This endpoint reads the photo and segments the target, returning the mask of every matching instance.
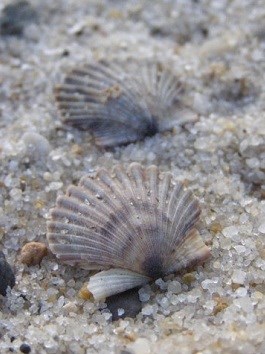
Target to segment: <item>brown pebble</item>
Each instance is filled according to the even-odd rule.
[[[223,228],[221,224],[217,222],[212,222],[210,226],[210,231],[214,233],[215,234],[216,234],[222,231]]]
[[[195,275],[192,273],[187,273],[183,275],[182,280],[184,284],[189,285],[194,281],[196,280]]]
[[[29,266],[38,265],[42,260],[48,253],[47,247],[44,243],[36,242],[29,242],[23,246],[21,251],[20,258],[21,263],[23,263]]]
[[[84,150],[81,146],[77,144],[73,144],[71,148],[71,152],[75,155],[83,155],[84,151]]]
[[[89,300],[93,299],[93,297],[92,293],[88,290],[87,285],[89,284],[85,283],[79,291],[78,294],[79,297],[84,300]]]
[[[241,288],[241,284],[236,283],[232,283],[231,286],[233,291],[236,291],[240,286]]]
[[[229,306],[228,301],[228,299],[221,297],[217,297],[215,298],[216,304],[213,310],[213,314],[214,316],[218,314],[220,312],[224,310]]]

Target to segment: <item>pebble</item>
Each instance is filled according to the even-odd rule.
[[[181,284],[177,281],[171,281],[168,286],[168,291],[170,291],[175,294],[179,294],[180,293],[182,288],[181,289]]]
[[[0,252],[0,293],[1,295],[6,296],[6,291],[8,286],[10,286],[12,288],[15,284],[15,277],[13,271],[11,267],[7,262],[5,256],[3,252]]]
[[[25,25],[29,22],[36,20],[36,12],[28,1],[21,1],[19,0],[7,5],[3,8],[2,13],[0,20],[0,33],[3,35],[18,35],[16,36],[22,35]]]
[[[228,301],[226,298],[217,298],[215,299],[216,303],[216,304],[213,309],[213,315],[215,316],[220,312],[221,312],[227,308],[229,306]]]
[[[20,350],[21,352],[27,354],[31,352],[31,348],[28,344],[24,343],[22,345],[21,343]]]
[[[47,247],[44,243],[38,242],[29,242],[23,246],[21,251],[20,258],[21,263],[23,263],[29,266],[32,266],[40,264],[42,260],[48,253]]]
[[[263,223],[259,226],[258,231],[263,234],[265,234],[265,222]]]
[[[139,294],[139,298],[141,302],[145,302],[149,301],[151,294],[151,290],[149,285],[144,286],[143,288],[139,289],[138,294]]]
[[[89,300],[93,298],[93,297],[92,293],[88,290],[87,285],[87,283],[85,283],[79,291],[78,296],[83,300]]]
[[[135,342],[129,345],[128,348],[132,350],[134,354],[146,354],[151,353],[150,346],[150,344],[148,340],[144,338],[137,338]]]
[[[237,284],[244,284],[246,277],[247,274],[243,271],[239,269],[236,270],[235,269],[232,275],[232,281]]]
[[[194,274],[192,273],[187,273],[183,275],[182,280],[184,284],[189,285],[196,280],[196,278]]]
[[[225,227],[222,231],[223,235],[226,237],[230,238],[238,234],[239,230],[238,227],[232,225],[232,226]]]
[[[125,292],[115,295],[111,296],[106,299],[107,307],[111,313],[112,315],[112,321],[115,321],[121,318],[129,317],[133,318],[140,312],[142,308],[142,304],[139,298],[138,289],[132,289]]]

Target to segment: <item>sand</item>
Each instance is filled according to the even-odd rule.
[[[196,1],[139,1],[31,0],[39,19],[26,24],[23,36],[0,36],[0,191],[0,247],[16,273],[16,286],[4,297],[0,296],[0,353],[20,352],[21,343],[28,343],[32,353],[133,353],[137,354],[156,353],[208,354],[213,353],[265,353],[264,243],[265,229],[265,32],[265,1],[236,0]],[[136,318],[111,322],[108,310],[100,310],[105,305],[78,298],[78,293],[90,275],[87,271],[61,264],[50,252],[38,266],[27,266],[19,261],[20,250],[26,242],[37,241],[46,243],[46,221],[58,195],[64,193],[68,185],[75,183],[84,175],[101,166],[109,168],[120,162],[126,164],[136,160],[145,165],[156,164],[164,171],[171,171],[193,191],[202,206],[200,229],[203,239],[211,247],[212,258],[189,274],[174,275],[147,286],[140,292],[144,307]],[[183,99],[199,116],[198,121],[126,146],[107,150],[96,147],[90,134],[62,125],[53,97],[54,84],[62,82],[66,72],[91,60],[110,59],[128,60],[133,58],[158,60],[170,66],[183,85]],[[10,2],[2,0],[0,9]]]

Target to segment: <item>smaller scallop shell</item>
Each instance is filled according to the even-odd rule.
[[[103,271],[91,277],[88,286],[95,299],[101,299],[147,283],[151,280],[203,262],[209,255],[209,249],[204,243],[195,227],[200,214],[200,209],[198,203],[189,191],[184,190],[182,184],[176,181],[171,173],[160,173],[156,165],[145,168],[137,163],[132,163],[127,170],[118,165],[111,174],[104,169],[100,169],[95,175],[89,175],[82,178],[78,186],[72,186],[68,188],[67,195],[58,197],[56,206],[51,213],[51,219],[48,223],[48,240],[52,252],[56,254],[58,258],[66,262],[77,263],[89,269],[99,269]]]
[[[88,130],[94,135],[96,144],[102,146],[107,147],[134,142],[163,131],[172,129],[174,126],[198,119],[196,115],[187,109],[181,109],[178,101],[179,83],[175,76],[169,70],[157,63],[138,63],[138,65],[132,65],[126,69],[117,64],[101,62],[103,63],[90,63],[81,68],[74,69],[65,79],[64,84],[56,86],[55,95],[63,121],[80,129]]]

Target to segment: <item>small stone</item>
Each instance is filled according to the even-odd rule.
[[[181,284],[177,281],[171,281],[168,286],[168,291],[170,291],[175,294],[179,294],[181,291]]]
[[[26,1],[22,1],[14,1],[14,3],[6,5],[3,9],[2,14],[0,18],[0,33],[3,35],[16,35],[18,36],[23,34],[23,31],[26,24],[33,21],[37,18],[35,9]]]
[[[152,315],[154,312],[153,306],[151,305],[146,305],[142,310],[142,314],[148,316]]]
[[[118,316],[121,317],[125,312],[126,311],[122,308],[119,308],[118,311]]]
[[[142,307],[142,303],[139,298],[138,289],[131,289],[122,293],[111,296],[106,299],[107,307],[111,313],[112,315],[112,320],[115,321],[121,318],[129,317],[133,318],[141,311]],[[122,309],[124,311],[119,311]]]
[[[194,279],[196,279],[194,274],[192,273],[187,273],[183,275],[182,280],[184,284],[189,285],[193,282],[196,280]]]
[[[74,302],[70,302],[68,303],[63,306],[63,310],[65,315],[69,315],[69,313],[77,313],[78,309],[78,308]]]
[[[241,287],[241,285],[237,283],[232,283],[231,286],[232,290],[235,291]]]
[[[201,285],[203,289],[209,291],[211,293],[215,292],[218,281],[218,279],[219,278],[215,277],[211,279],[205,279],[205,280],[201,282]]]
[[[216,304],[213,310],[213,315],[215,316],[220,312],[224,310],[228,307],[228,300],[225,298],[219,297],[217,297],[215,298]]]
[[[48,187],[47,192],[50,191],[56,191],[60,189],[61,187],[62,189],[63,183],[61,182],[51,182]]]
[[[128,348],[132,350],[134,354],[147,354],[151,353],[150,348],[150,344],[148,340],[144,338],[137,338],[135,342],[129,345]]]
[[[86,26],[86,23],[84,22],[79,22],[77,23],[68,30],[68,32],[69,34],[78,36],[82,34]]]
[[[167,288],[167,283],[162,279],[160,278],[156,280],[155,283],[161,290],[166,290]]]
[[[12,288],[15,284],[15,277],[13,271],[11,267],[7,262],[5,256],[3,252],[0,252],[0,293],[1,295],[6,296],[6,291],[8,286],[10,286]]]
[[[22,345],[21,343],[20,350],[21,352],[27,354],[31,352],[31,348],[28,344],[24,343]]]
[[[149,285],[148,285],[144,287],[140,289],[139,288],[138,294],[139,292],[139,298],[141,302],[145,302],[149,301],[150,297],[150,289]]]
[[[45,205],[45,201],[43,200],[36,200],[34,203],[34,207],[37,209],[42,209]]]
[[[44,243],[36,242],[30,242],[26,244],[25,244],[22,249],[21,251],[20,258],[21,263],[25,264],[29,266],[32,266],[40,264],[42,260],[48,253],[47,247]]]
[[[240,287],[235,291],[235,295],[238,297],[246,297],[248,292],[246,288],[244,287]]]
[[[253,305],[251,299],[249,297],[245,297],[243,298],[239,298],[234,300],[234,304],[240,309],[247,313],[251,313],[253,310]]]
[[[93,297],[92,293],[88,290],[87,283],[85,283],[79,291],[78,296],[83,300],[87,300],[85,301],[92,299]]]
[[[12,188],[10,191],[10,196],[14,201],[18,201],[21,200],[22,196],[22,190],[18,188]]]
[[[258,231],[263,234],[265,234],[265,223],[263,223],[258,227]]]
[[[237,235],[239,231],[238,227],[234,226],[227,226],[229,227],[225,227],[222,231],[222,232],[225,237],[231,238],[236,235]]]
[[[84,153],[84,149],[79,145],[77,144],[73,144],[71,148],[71,152],[75,155],[82,155]]]
[[[222,231],[222,225],[220,223],[216,222],[212,222],[210,226],[210,231],[214,233],[215,234],[216,234]]]
[[[234,270],[233,274],[232,275],[232,282],[238,284],[244,284],[246,277],[246,273],[241,270]]]

